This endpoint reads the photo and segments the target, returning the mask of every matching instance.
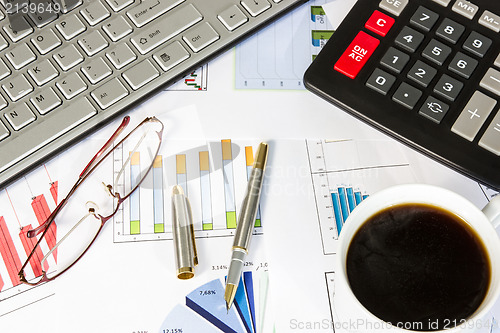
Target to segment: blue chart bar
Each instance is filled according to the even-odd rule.
[[[245,331],[241,325],[235,307],[231,307],[227,312],[224,296],[225,291],[221,281],[216,279],[197,288],[186,296],[186,305],[201,316],[224,332],[232,332],[236,333]]]
[[[338,235],[340,235],[341,230],[349,215],[354,209],[358,205],[365,199],[369,196],[367,195],[362,195],[362,193],[358,191],[354,191],[353,187],[338,187],[336,192],[331,192],[332,203],[334,212],[335,219]]]
[[[247,294],[243,280],[241,277],[239,284],[235,297],[235,305],[239,315],[243,319],[243,323],[245,326],[246,332],[251,333],[255,333],[253,326],[252,315],[250,309],[249,301],[247,298]]]

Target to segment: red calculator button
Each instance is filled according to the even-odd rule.
[[[353,41],[335,64],[334,69],[352,79],[354,79],[373,53],[380,43],[380,41],[364,32],[360,31]]]
[[[376,10],[365,24],[365,28],[382,36],[386,36],[389,31],[395,22],[395,19],[381,12]]]

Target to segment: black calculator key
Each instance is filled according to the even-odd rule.
[[[437,35],[453,44],[456,44],[464,32],[466,28],[462,25],[458,23],[447,18],[446,17],[438,28],[436,32]]]
[[[400,104],[409,109],[413,109],[418,102],[422,95],[422,92],[418,89],[404,82],[403,82],[396,91],[393,96],[392,99],[396,102]]]
[[[444,74],[435,86],[434,91],[436,93],[453,102],[458,96],[464,85],[463,83],[445,74]]]
[[[397,37],[395,41],[398,45],[407,50],[411,52],[415,52],[424,39],[424,35],[421,33],[407,26],[405,26]]]
[[[384,95],[386,95],[396,80],[395,76],[389,74],[377,68],[372,74],[368,80],[366,84],[367,86]]]
[[[422,106],[419,112],[419,114],[431,120],[436,123],[440,123],[448,111],[450,106],[446,104],[431,96],[429,96],[426,101]]]
[[[464,43],[463,48],[467,50],[480,57],[484,57],[484,56],[492,44],[492,40],[474,31],[473,31]]]
[[[410,20],[411,24],[416,27],[426,32],[429,32],[437,21],[439,17],[439,15],[432,11],[422,6],[420,6],[414,14]]]
[[[448,57],[452,52],[452,49],[448,46],[434,39],[432,39],[426,47],[421,55],[430,60],[440,66],[445,62]]]
[[[410,59],[410,56],[403,52],[394,48],[395,47],[390,47],[381,60],[381,64],[387,67],[395,72],[399,74],[404,68]]]
[[[478,64],[478,61],[460,52],[459,51],[451,62],[448,69],[462,76],[467,79],[471,76]]]
[[[415,64],[409,71],[407,75],[409,78],[425,87],[429,85],[437,73],[436,69],[426,64],[419,60]]]

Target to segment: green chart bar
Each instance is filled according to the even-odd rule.
[[[252,146],[246,146],[245,149],[246,162],[247,172],[247,180],[249,180],[253,166],[254,161],[254,157],[253,150]],[[261,227],[261,220],[260,205],[259,205],[256,217],[255,226],[256,227]]]
[[[154,220],[154,233],[164,233],[164,209],[163,186],[163,177],[162,160],[162,156],[158,155],[155,160],[153,164],[153,168],[152,172],[153,176],[153,198]]]
[[[231,140],[221,140],[222,151],[223,167],[224,189],[225,196],[226,218],[226,227],[229,229],[235,229],[237,224],[236,211],[235,197],[234,190],[234,179],[233,172],[232,157]]]
[[[140,188],[131,194],[129,198],[130,204],[130,235],[140,234]],[[131,188],[133,188],[137,185],[136,183],[140,178],[140,156],[139,152],[134,152],[131,157],[130,173],[131,181]]]
[[[213,230],[212,208],[211,191],[210,169],[209,164],[209,155],[208,151],[200,151],[199,154],[200,181],[201,194],[202,216],[202,230]]]

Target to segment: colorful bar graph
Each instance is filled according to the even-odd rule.
[[[200,181],[202,217],[202,230],[213,230],[212,202],[211,197],[211,187],[209,157],[208,151],[201,151],[199,154]]]
[[[254,161],[254,156],[252,146],[246,146],[245,149],[246,162],[247,174],[247,180],[251,179],[250,178],[251,173]],[[261,220],[260,205],[259,205],[256,217],[255,226],[256,227],[261,227]]]
[[[58,181],[57,181],[50,183],[50,191],[53,198],[55,204],[57,204],[58,203],[57,198],[58,200]]]
[[[186,155],[182,154],[183,155],[176,155],[176,175],[177,185],[181,186],[184,191],[185,195],[187,196],[188,191],[187,186],[187,176],[186,159]]]
[[[314,22],[316,22],[316,16],[322,16],[326,15],[325,11],[323,10],[322,6],[311,6],[311,20]]]
[[[235,197],[234,190],[234,180],[232,159],[232,155],[231,140],[221,140],[222,150],[223,169],[224,187],[225,200],[226,214],[226,227],[229,229],[235,229],[237,224],[236,211]]]
[[[312,30],[312,44],[316,47],[323,47],[326,43],[332,36],[334,32],[333,30]]]
[[[154,226],[154,233],[161,233],[165,232],[164,209],[164,203],[163,180],[163,167],[162,156],[158,155],[155,160],[153,164],[152,176],[153,178],[153,204]]]
[[[10,233],[7,227],[4,217],[0,215],[0,253],[5,264],[7,268],[8,274],[13,286],[20,284],[18,273],[22,265],[20,258],[17,251],[15,247]],[[2,281],[2,287],[3,285],[3,279]]]
[[[336,190],[331,192],[332,203],[338,235],[340,235],[341,230],[349,215],[355,208],[359,204],[368,197],[368,195],[364,195],[359,191],[355,191],[352,187],[348,187],[340,186]]]
[[[51,213],[48,204],[44,195],[43,194],[35,197],[32,201],[31,205],[36,217],[39,224],[40,225],[44,224],[46,220],[47,220]],[[56,245],[57,241],[57,228],[56,223],[52,223],[49,229],[45,235],[45,239],[50,249],[51,249]],[[57,247],[52,253],[55,261],[57,264]],[[44,267],[46,270],[49,267]],[[47,262],[44,263],[47,265]]]
[[[131,194],[129,198],[130,204],[130,234],[135,235],[140,233],[140,188]],[[131,188],[134,188],[137,184],[137,182],[140,178],[141,169],[140,166],[140,153],[135,151],[132,155],[130,162],[130,170]]]
[[[32,225],[28,225],[23,227],[22,226],[19,236],[23,245],[26,254],[28,257],[33,250],[37,242],[36,238],[27,238],[27,232],[32,229]],[[44,256],[39,245],[35,251],[33,255],[30,259],[30,264],[33,270],[35,276],[39,276],[42,275],[41,261]]]

